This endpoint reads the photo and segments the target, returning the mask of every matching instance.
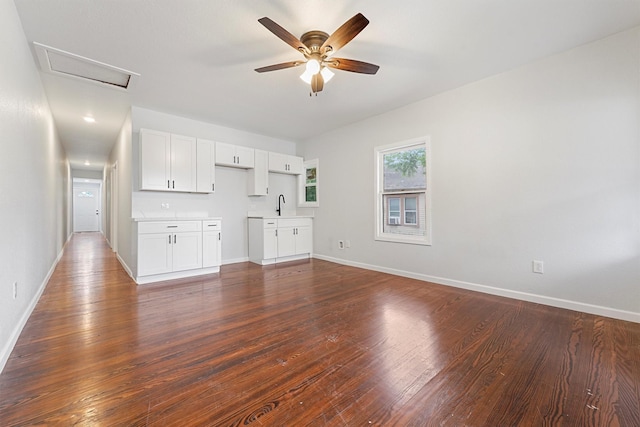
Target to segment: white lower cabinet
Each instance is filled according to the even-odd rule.
[[[135,279],[138,284],[148,283],[163,280],[207,274],[219,271],[219,267],[221,263],[221,220],[185,220],[183,221],[145,221],[137,223],[137,273]]]
[[[310,257],[312,251],[312,218],[287,218],[279,219],[249,218],[249,258],[251,262],[264,265],[279,262]]]
[[[203,268],[214,267],[220,266],[221,262],[221,220],[209,220],[207,221],[203,221]]]

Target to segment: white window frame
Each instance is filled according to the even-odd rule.
[[[319,159],[313,159],[304,162],[303,174],[298,175],[298,207],[319,207],[319,199],[320,195],[319,188],[320,174]],[[315,187],[316,194],[316,198],[315,202],[310,202],[306,201],[306,187]],[[315,183],[307,183],[306,178],[307,170],[316,168],[316,179]]]
[[[375,172],[376,179],[375,188],[375,240],[380,241],[432,246],[432,210],[431,206],[432,194],[431,167],[431,145],[429,136],[422,137],[391,144],[380,146],[374,148]],[[384,178],[383,161],[384,155],[418,146],[423,145],[425,149],[426,161],[426,190],[414,190],[406,191],[406,193],[424,193],[425,197],[425,236],[406,235],[384,232],[384,223],[385,219],[384,210],[384,193],[383,183]],[[403,206],[401,206],[401,215],[403,215]],[[401,217],[401,221],[404,225],[404,218]],[[420,210],[419,203],[416,211]]]

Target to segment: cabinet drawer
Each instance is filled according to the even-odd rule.
[[[263,222],[263,228],[266,229],[274,229],[278,227],[278,220],[274,219],[264,219]]]
[[[289,218],[285,219],[279,219],[277,220],[277,224],[279,228],[286,227],[300,227],[311,226],[311,219],[309,218]]]
[[[221,231],[221,220],[204,220],[202,223],[202,227],[203,232],[212,231]]]
[[[141,234],[170,232],[187,232],[202,231],[202,221],[154,221],[152,222],[140,222],[138,225],[138,232]]]

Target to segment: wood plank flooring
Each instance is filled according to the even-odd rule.
[[[75,234],[23,332],[0,378],[0,426],[62,425],[155,426],[640,426],[640,324],[632,323],[480,294],[316,260],[263,267],[248,263],[223,266],[221,273],[200,278],[137,286],[127,277],[99,233]]]

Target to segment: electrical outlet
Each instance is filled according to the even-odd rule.
[[[338,243],[338,248],[342,250],[343,248],[344,250],[344,242],[343,240],[339,240]]]
[[[17,282],[14,282],[13,285],[13,298],[14,300],[18,298],[17,297],[18,286]]]
[[[351,246],[350,240],[345,240],[345,248],[350,248]]]
[[[542,274],[544,273],[544,265],[543,261],[539,260],[533,260],[533,273]]]

